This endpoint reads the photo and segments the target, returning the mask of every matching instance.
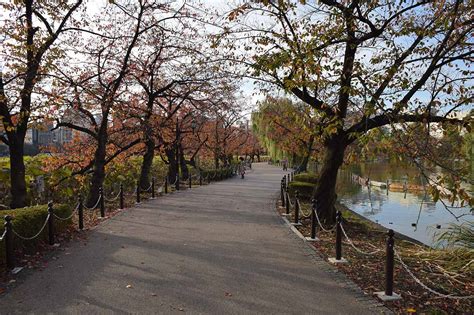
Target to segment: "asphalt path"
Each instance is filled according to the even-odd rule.
[[[80,314],[139,313],[144,314],[163,313],[262,314],[363,314],[384,312],[371,297],[364,296],[315,253],[284,224],[275,210],[282,170],[259,162],[243,179],[239,177],[167,195],[126,210],[88,233],[88,241],[75,241],[66,245],[68,250],[59,251],[57,259],[50,261],[44,271],[24,271],[16,285],[0,298],[0,314],[22,313],[69,313]]]

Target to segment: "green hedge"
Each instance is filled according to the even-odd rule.
[[[316,184],[304,182],[294,181],[289,184],[289,193],[291,197],[294,197],[296,191],[297,191],[300,199],[308,200],[312,199],[313,194],[316,187]]]
[[[302,173],[295,175],[294,178],[295,181],[309,183],[316,184],[318,183],[318,179],[316,174],[308,173]]]
[[[0,215],[2,215],[2,220],[7,214],[13,217],[12,223],[15,231],[22,236],[29,237],[33,236],[40,230],[44,223],[47,216],[47,205],[40,205],[31,207],[21,208],[13,210],[0,211]],[[34,251],[36,246],[39,242],[48,240],[48,228],[46,227],[40,235],[35,240],[22,240],[15,236],[13,237],[15,250]],[[53,209],[55,214],[60,217],[67,217],[71,215],[72,207],[68,205],[54,205]],[[72,220],[62,221],[55,219],[55,234],[64,231],[72,222]],[[5,241],[0,241],[0,263],[3,267],[5,263]],[[1,223],[0,230],[0,235],[2,235],[4,231],[4,225]]]
[[[203,178],[204,179],[208,178],[211,181],[217,181],[223,179],[229,178],[233,176],[233,172],[232,168],[225,168],[221,169],[203,170],[201,170],[201,174]]]

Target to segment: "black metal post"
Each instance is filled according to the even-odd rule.
[[[281,181],[281,201],[283,207],[285,203],[284,189],[283,178]]]
[[[192,187],[192,176],[190,174],[188,176],[189,186],[190,190]]]
[[[54,222],[53,207],[53,203],[51,200],[48,204],[48,212],[49,216],[48,221],[48,231],[49,241],[49,245],[54,245]]]
[[[139,181],[137,181],[136,192],[136,203],[141,203],[140,189],[140,185]]]
[[[200,172],[199,177],[199,185],[202,186],[203,182],[202,175]]]
[[[180,189],[180,178],[178,173],[176,176],[176,183],[175,187],[178,192]]]
[[[342,231],[341,227],[342,219],[342,213],[339,211],[337,211],[336,216],[336,260],[341,260],[342,256]]]
[[[103,219],[105,216],[105,196],[103,187],[101,187],[99,188],[100,202],[100,214]]]
[[[290,205],[289,194],[289,190],[287,187],[286,192],[285,204],[286,210],[286,214],[289,215],[290,213]]]
[[[317,204],[315,199],[312,199],[312,203],[311,220],[311,239],[315,239],[316,237],[316,223],[317,225],[316,218]]]
[[[386,185],[386,193],[388,197],[389,191],[389,181],[387,178]]]
[[[394,265],[394,232],[391,228],[387,233],[388,235],[386,247],[386,282],[385,295],[390,296],[394,295],[393,294],[393,287]]]
[[[78,205],[78,213],[79,229],[82,230],[83,230],[84,226],[83,217],[83,202],[82,195],[79,196]]]
[[[156,198],[155,197],[155,179],[156,178],[152,177],[151,190],[152,195],[152,199]]]
[[[298,191],[296,191],[295,194],[295,210],[294,219],[294,223],[297,224],[299,223],[299,209],[300,211],[299,207],[298,196]]]
[[[123,185],[121,182],[120,187],[120,206],[119,204],[120,209],[124,209],[124,194]]]
[[[165,194],[169,193],[168,192],[168,175],[165,179],[164,190]]]
[[[13,218],[8,215],[4,217],[5,221],[4,225],[5,229],[5,246],[6,264],[8,269],[13,269],[15,266],[15,260],[13,246],[13,233],[12,222],[11,222]]]

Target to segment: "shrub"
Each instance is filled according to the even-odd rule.
[[[316,175],[317,174],[307,173],[302,173],[294,176],[294,180],[300,182],[302,182],[316,184],[318,183],[318,179]]]
[[[203,170],[201,170],[201,174],[203,178],[204,179],[208,179],[212,181],[217,181],[221,179],[221,178],[224,179],[229,178],[233,176],[232,168],[228,167],[230,168],[219,169]]]
[[[29,207],[16,209],[12,210],[0,211],[3,216],[9,215],[13,217],[12,223],[15,231],[19,234],[26,237],[34,236],[42,227],[47,216],[47,205],[40,205]],[[13,237],[15,250],[33,251],[38,243],[48,240],[48,229],[47,226],[35,240],[22,240],[15,236]],[[72,207],[67,205],[54,205],[54,212],[57,216],[65,218],[71,215]],[[62,232],[71,224],[72,220],[62,221],[55,219],[55,233]],[[0,244],[0,262],[3,266],[5,263],[5,243],[3,240]],[[1,223],[0,230],[0,235],[2,235],[4,231],[4,227]]]
[[[295,197],[294,196],[297,191],[300,199],[309,200],[312,198],[314,190],[315,190],[316,186],[316,184],[304,182],[296,181],[294,181],[289,184],[289,193],[291,197]]]

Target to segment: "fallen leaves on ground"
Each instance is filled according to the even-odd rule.
[[[378,229],[370,224],[356,220],[345,219],[344,228],[355,246],[369,253],[378,247],[384,250],[372,256],[361,255],[352,248],[347,242],[343,241],[343,256],[350,263],[337,265],[336,268],[343,272],[365,292],[370,295],[377,291],[383,291],[385,287],[385,269],[386,257],[385,253],[386,241],[386,231]],[[394,292],[402,294],[402,300],[384,303],[385,305],[400,314],[414,313],[425,314],[437,313],[460,314],[471,314],[474,307],[474,300],[457,300],[441,298],[427,291],[415,282],[411,276],[405,271],[399,263],[395,261],[394,280]],[[401,241],[396,239],[396,247],[402,252],[402,258],[409,267],[419,279],[430,287],[440,292],[463,296],[470,295],[474,292],[474,279],[466,279],[465,283],[459,283],[446,278],[442,273],[436,272],[430,264],[420,259],[412,258],[410,254],[419,250],[419,245]],[[320,241],[311,243],[325,260],[331,257],[335,257],[335,232],[325,232],[318,229],[318,237]],[[307,218],[298,229],[304,236],[310,236],[311,221]],[[284,213],[285,209],[278,206],[280,213]],[[403,255],[404,251],[408,253]]]

